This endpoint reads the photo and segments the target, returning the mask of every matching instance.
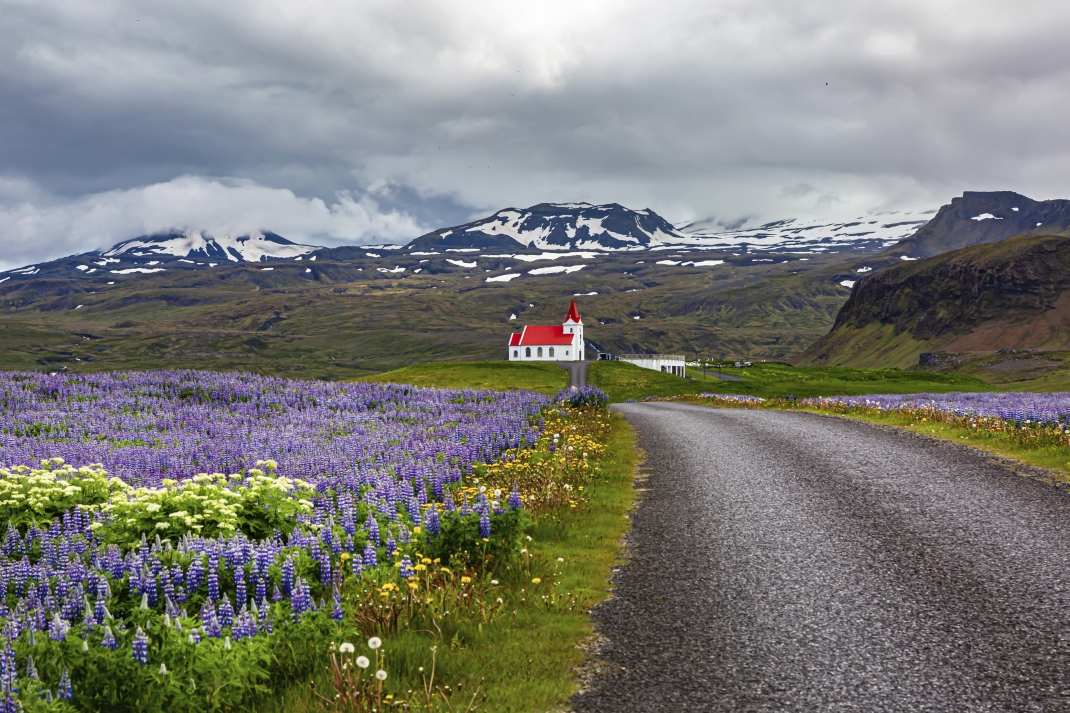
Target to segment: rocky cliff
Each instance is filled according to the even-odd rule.
[[[914,366],[921,352],[940,350],[963,351],[1033,348],[1065,348],[1070,342],[1070,238],[1061,236],[1026,235],[993,244],[976,245],[926,259],[902,263],[859,279],[830,332],[796,359],[797,363],[863,366]]]

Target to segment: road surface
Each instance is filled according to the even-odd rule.
[[[614,597],[594,610],[602,662],[588,689],[573,699],[577,711],[1070,711],[1070,494],[1016,474],[974,451],[852,421],[789,412],[718,410],[679,402],[618,405],[639,433],[649,475],[630,535],[631,560],[616,574]]]
[[[570,382],[568,386],[583,387],[587,385],[587,371],[589,362],[585,361],[578,361],[574,362],[555,362],[569,372]]]

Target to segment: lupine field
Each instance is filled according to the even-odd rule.
[[[821,407],[833,406],[872,408],[883,410],[928,410],[948,413],[961,417],[996,418],[1017,424],[1066,425],[1070,417],[1070,393],[981,392],[977,393],[963,393],[890,395],[845,396],[806,399],[802,402]]]
[[[80,375],[0,374],[0,591],[0,710],[224,710],[246,705],[288,677],[306,676],[323,656],[303,653],[346,627],[367,637],[397,631],[401,617],[431,628],[477,605],[480,616],[491,617],[495,608],[482,593],[484,569],[517,557],[528,511],[582,504],[582,480],[600,444],[570,423],[570,410],[604,407],[604,395],[589,389],[555,400],[534,393],[423,389],[405,386],[291,381],[241,374],[163,371]],[[356,697],[370,706],[383,705],[385,671],[373,682],[370,673]],[[370,660],[361,655],[347,675],[363,672]]]

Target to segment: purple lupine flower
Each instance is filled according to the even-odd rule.
[[[381,544],[380,532],[378,524],[375,518],[370,513],[365,526],[369,533],[369,540],[377,546]]]
[[[424,514],[424,520],[423,518],[424,527],[430,536],[435,536],[439,534],[440,530],[440,522],[438,512],[436,507],[433,504]]]
[[[282,569],[282,580],[281,584],[283,593],[287,596],[292,596],[292,591],[294,576],[294,564],[292,559],[287,558],[283,564]]]
[[[399,574],[404,580],[412,577],[414,573],[412,563],[409,557],[406,555],[401,558],[399,570]]]
[[[509,509],[517,509],[521,507],[522,503],[517,482],[514,481],[508,501]]]
[[[479,526],[479,533],[480,537],[485,539],[490,537],[491,531],[491,523],[489,515],[485,510],[480,517]]]
[[[234,619],[234,609],[230,601],[228,596],[224,595],[218,610],[218,615],[219,625],[223,628],[228,628],[231,626]]]
[[[330,615],[333,620],[338,621],[342,621],[344,618],[344,611],[343,613],[341,598],[337,591],[334,593],[334,601],[333,608]]]
[[[364,567],[369,569],[377,567],[377,553],[371,542],[367,542],[365,546],[363,554],[363,563]]]
[[[138,627],[132,647],[133,649],[132,654],[135,661],[142,664],[148,664],[148,639],[141,627]]]
[[[73,701],[73,689],[67,667],[65,665],[58,685],[58,697],[62,700],[69,701]]]
[[[102,645],[112,650],[118,649],[118,643],[110,626],[111,625],[105,625],[105,634],[102,641]]]

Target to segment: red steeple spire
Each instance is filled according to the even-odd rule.
[[[565,322],[572,321],[576,323],[580,323],[581,321],[576,305],[575,300],[572,300],[570,306],[568,313],[566,317]]]

